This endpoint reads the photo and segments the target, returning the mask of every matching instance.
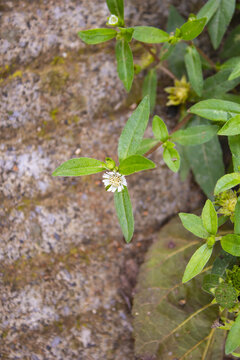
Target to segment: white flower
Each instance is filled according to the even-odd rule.
[[[105,187],[110,186],[107,191],[110,191],[115,192],[117,189],[119,193],[120,192],[124,189],[124,186],[127,186],[127,182],[126,181],[125,176],[121,175],[120,173],[116,172],[112,171],[114,172],[106,172],[103,176],[103,182],[105,186]]]
[[[112,14],[109,18],[108,20],[108,24],[113,26],[118,24],[118,17]]]

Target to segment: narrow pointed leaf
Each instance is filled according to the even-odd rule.
[[[146,153],[156,145],[160,142],[156,139],[148,138],[142,140],[136,153],[138,155],[144,155]]]
[[[121,40],[117,40],[116,45],[116,49],[115,54],[116,52],[117,65],[117,69],[120,80],[122,81],[124,86],[128,93],[130,91],[132,84],[134,76],[134,70],[133,57],[131,49],[128,43],[128,42],[123,39]]]
[[[181,33],[181,38],[184,40],[188,41],[192,40],[198,36],[203,30],[207,20],[207,18],[201,18],[203,19],[198,19],[190,21],[187,22],[180,27]]]
[[[227,121],[222,128],[218,131],[218,135],[223,135],[228,136],[239,135],[240,133],[240,115],[236,115],[236,116]]]
[[[71,159],[67,161],[62,164],[54,171],[52,175],[55,176],[78,176],[94,174],[105,170],[105,169],[102,162],[98,160],[90,158],[84,157],[80,158],[77,158]]]
[[[240,82],[240,77],[236,78],[233,80],[229,80],[229,77],[231,73],[231,69],[223,69],[218,72],[218,73],[207,78],[204,82],[203,92],[202,97],[207,99],[212,97],[214,95],[216,97],[220,96],[236,87]]]
[[[218,8],[221,0],[209,0],[200,10],[197,15],[198,20],[199,19],[205,17],[207,18],[206,24],[204,25],[208,25],[207,24],[213,16]]]
[[[200,126],[189,127],[183,130],[179,130],[175,132],[171,135],[171,139],[176,142],[182,145],[193,145],[202,144],[209,141],[217,132],[219,128],[218,126],[206,125],[198,125]]]
[[[239,345],[240,347],[240,313],[235,320],[234,324],[233,325],[228,334],[225,346],[225,351],[227,355],[232,353]]]
[[[168,130],[166,125],[162,119],[159,116],[155,115],[153,119],[152,126],[152,130],[155,137],[157,139],[163,142],[167,141],[169,137]]]
[[[235,8],[236,0],[220,0],[220,3],[215,13],[211,19],[208,25],[208,30],[212,44],[213,44],[214,49],[217,49],[220,44],[224,34],[231,20],[234,13]]]
[[[117,31],[113,29],[107,29],[102,28],[104,29],[96,29],[86,30],[78,32],[78,35],[85,43],[90,44],[98,44],[112,39],[117,35]]]
[[[202,211],[202,219],[203,225],[207,231],[207,232],[211,234],[216,235],[218,228],[218,220],[217,213],[212,202],[208,199],[205,204]]]
[[[213,249],[214,248],[209,248],[207,244],[204,244],[193,254],[185,270],[182,281],[183,283],[187,282],[199,274],[207,263],[211,256]]]
[[[150,69],[148,73],[144,80],[143,85],[143,87],[142,94],[144,98],[147,94],[149,97],[150,105],[150,109],[151,113],[153,112],[155,105],[156,101],[157,83],[157,76],[156,69]]]
[[[171,170],[174,172],[176,172],[179,170],[180,166],[180,156],[178,152],[175,148],[165,148],[163,152],[163,159],[166,164],[169,168]]]
[[[240,255],[240,235],[233,234],[229,234],[224,236],[221,238],[221,245],[223,249],[223,250],[232,255],[235,256],[239,257]]]
[[[108,8],[111,14],[115,15],[119,18],[123,20],[124,18],[124,0],[106,0]]]
[[[201,101],[191,107],[189,110],[192,113],[200,116],[207,119],[215,121],[225,121],[229,120],[229,118],[234,116],[240,114],[240,104],[238,104],[234,102],[222,100],[212,99],[207,100]]]
[[[224,58],[228,58],[238,56],[240,55],[240,25],[239,25],[233,30],[232,30],[224,43],[223,50],[221,53],[221,57]]]
[[[175,6],[171,5],[169,9],[169,11],[167,23],[167,32],[170,33],[175,31],[177,27],[178,28],[181,27],[185,22],[186,21],[179,12]]]
[[[236,173],[227,174],[220,178],[217,182],[214,190],[214,194],[217,195],[222,192],[232,188],[240,184],[240,173],[234,172]]]
[[[167,42],[169,38],[169,34],[162,30],[154,27],[144,26],[136,26],[135,28],[134,26],[133,38],[141,42],[148,43],[160,43]]]
[[[228,137],[228,141],[230,149],[232,154],[233,166],[235,172],[239,171],[240,169],[240,135],[235,135],[237,136],[232,136]]]
[[[238,235],[240,235],[240,198],[239,196],[235,207],[234,214],[234,233]]]
[[[202,95],[203,86],[203,82],[202,65],[201,59],[199,54],[195,47],[196,46],[189,46],[188,48],[187,46],[185,57],[184,56],[187,71],[190,83],[192,87],[199,97]]]
[[[234,68],[229,77],[229,80],[233,80],[239,77],[240,77],[240,62],[238,62],[238,63]]]
[[[125,188],[120,192],[115,192],[114,195],[114,201],[118,219],[125,239],[128,244],[131,240],[133,235],[134,229],[134,221],[132,207],[127,187],[123,187]]]
[[[125,159],[120,163],[119,168],[119,172],[124,175],[129,175],[140,171],[152,169],[156,167],[156,165],[150,160],[140,155],[133,155]]]
[[[196,236],[200,238],[207,239],[209,236],[209,234],[205,228],[204,228],[202,220],[199,216],[193,214],[183,213],[179,213],[179,216],[183,225],[185,228]]]
[[[118,156],[120,162],[131,155],[135,155],[140,145],[149,119],[150,110],[149,103],[149,99],[147,95],[141,102],[128,120],[125,126],[119,139],[118,150]]]

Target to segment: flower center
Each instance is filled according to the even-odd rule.
[[[116,187],[120,186],[122,183],[122,179],[120,174],[113,174],[115,175],[111,175],[111,177],[109,179],[110,184]]]

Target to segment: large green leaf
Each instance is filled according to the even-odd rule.
[[[104,164],[100,161],[95,159],[84,157],[80,158],[77,158],[71,159],[67,161],[62,164],[53,172],[52,176],[78,176],[94,174],[105,170]]]
[[[236,115],[240,114],[240,104],[239,104],[229,101],[213,99],[208,99],[210,100],[204,100],[199,102],[191,107],[189,110],[191,113],[196,114],[204,118],[209,119],[215,121],[226,121],[230,119],[232,117]]]
[[[115,192],[114,195],[114,199],[115,207],[117,214],[118,220],[120,224],[124,237],[127,243],[131,241],[133,235],[134,229],[134,221],[132,207],[127,187],[123,187],[125,188],[120,192]]]
[[[219,6],[218,7],[215,13],[211,19],[208,25],[208,30],[212,44],[213,44],[214,49],[217,49],[220,44],[224,34],[231,20],[234,13],[235,8],[236,0],[220,0]]]
[[[223,135],[228,136],[239,135],[240,133],[240,115],[236,115],[236,116],[227,121],[222,128],[218,131],[218,135]]]
[[[230,57],[239,56],[240,54],[240,25],[238,25],[229,35],[227,39],[224,44],[223,50],[221,53],[221,57],[226,58]]]
[[[200,18],[202,19],[190,20],[188,21],[180,27],[181,34],[181,38],[184,40],[188,41],[192,40],[198,36],[200,35],[200,34],[203,30],[207,20],[207,18]]]
[[[224,332],[211,328],[212,324],[218,317],[218,306],[211,304],[212,297],[201,290],[202,280],[206,270],[192,281],[186,284],[182,284],[181,279],[187,262],[200,243],[189,233],[185,231],[178,219],[173,219],[170,223],[163,227],[159,235],[158,241],[153,244],[147,254],[145,263],[141,267],[134,299],[133,314],[134,318],[135,352],[141,358],[147,359],[152,357],[157,360],[169,359],[198,360],[223,360],[224,356],[222,344],[224,340]]]
[[[216,135],[208,142],[200,145],[189,147],[188,146],[186,150],[189,163],[194,174],[195,179],[202,189],[207,196],[211,199],[213,198],[214,187],[217,181],[224,173],[224,166],[222,158],[222,150],[218,139]]]
[[[187,46],[185,57],[184,56],[187,71],[190,83],[192,87],[199,97],[202,95],[203,86],[203,82],[202,65],[200,56],[198,52],[195,47],[196,46],[189,46],[188,48]]]
[[[86,30],[78,32],[78,35],[85,43],[90,44],[98,44],[112,39],[117,35],[117,31],[113,29],[111,29],[105,28],[107,29],[101,28],[103,29],[96,29]]]
[[[157,73],[155,68],[148,71],[147,75],[144,80],[143,85],[142,94],[144,98],[147,94],[149,96],[150,106],[150,110],[152,114],[153,111],[155,106],[157,89]]]
[[[214,194],[217,195],[220,193],[230,189],[240,184],[240,174],[239,172],[235,172],[233,173],[227,174],[221,177],[217,182],[214,190]]]
[[[123,82],[125,89],[129,92],[131,88],[134,76],[134,70],[133,57],[131,49],[128,42],[126,40],[122,39],[121,40],[117,40],[116,45],[115,54],[116,52],[117,65],[117,69],[120,80]]]
[[[118,150],[118,156],[120,162],[131,155],[135,155],[141,143],[149,118],[150,109],[148,96],[146,96],[141,102],[128,120],[123,130],[119,139]]]
[[[231,73],[231,69],[225,69],[220,71],[216,74],[212,76],[211,76],[204,81],[203,93],[202,97],[205,98],[211,98],[214,93],[215,98],[216,97],[231,90],[237,86],[240,82],[240,77],[236,78],[233,80],[229,80],[229,77]]]
[[[235,256],[239,257],[240,255],[240,235],[233,234],[229,234],[224,236],[221,238],[221,245],[223,249],[223,250],[232,255]]]
[[[225,349],[227,355],[233,352],[239,345],[240,347],[240,313],[235,320],[235,321],[228,335],[226,342]]]
[[[167,42],[169,38],[169,34],[162,30],[154,27],[144,26],[136,26],[135,28],[134,26],[133,38],[141,42],[148,43],[160,43]]]
[[[228,137],[229,146],[232,154],[233,166],[235,172],[236,172],[240,170],[240,135],[235,135],[237,136],[232,136]]]
[[[171,135],[171,139],[176,142],[182,145],[193,145],[202,144],[207,142],[216,134],[218,130],[218,126],[204,125],[198,125],[200,126],[189,127],[183,130],[179,130],[175,132]]]
[[[209,234],[205,228],[204,228],[202,220],[200,217],[194,214],[183,213],[179,213],[179,216],[183,225],[185,228],[196,236],[201,238],[206,239],[209,237]]]
[[[207,20],[205,25],[207,25],[207,24],[213,16],[218,8],[221,0],[209,0],[200,10],[197,15],[198,20],[199,19],[205,17],[207,18]]]
[[[240,77],[240,60],[235,66],[232,71],[229,77],[229,80],[233,80],[237,78],[238,77]]]
[[[107,4],[108,7],[110,12],[115,15],[119,18],[123,20],[124,18],[124,0],[106,0]]]
[[[125,159],[120,163],[119,168],[119,172],[124,175],[129,175],[140,171],[152,169],[156,167],[156,165],[150,160],[140,155],[133,155]]]

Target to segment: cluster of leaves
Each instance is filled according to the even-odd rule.
[[[240,83],[240,24],[231,32],[224,43],[220,55],[222,62],[214,63],[198,46],[197,37],[207,28],[214,50],[218,49],[235,11],[239,7],[234,0],[208,0],[196,15],[191,14],[186,21],[175,8],[171,7],[166,31],[152,26],[143,26],[125,27],[123,0],[106,0],[110,13],[106,28],[79,31],[78,35],[86,44],[99,44],[113,39],[117,41],[115,48],[118,75],[128,93],[131,88],[135,75],[142,71],[146,73],[142,90],[143,98],[128,120],[119,139],[118,148],[118,166],[109,156],[103,161],[85,157],[67,160],[54,171],[53,176],[76,176],[89,175],[104,171],[109,171],[124,177],[140,171],[153,169],[157,165],[147,157],[162,145],[164,163],[174,172],[179,172],[183,180],[191,169],[196,180],[209,199],[205,203],[201,216],[183,213],[179,214],[183,226],[205,242],[194,253],[186,267],[182,280],[184,284],[203,271],[211,256],[216,258],[211,273],[206,275],[203,281],[203,289],[214,296],[213,303],[219,304],[221,313],[232,313],[235,320],[229,320],[222,315],[219,327],[230,330],[226,343],[226,354],[233,353],[240,344],[240,305],[238,298],[240,292],[239,285],[238,258],[240,258],[240,197],[234,188],[240,185],[240,98],[235,89]],[[152,121],[153,138],[143,138],[150,116],[154,112],[158,81],[158,74],[162,71],[174,81],[174,85],[165,89],[169,96],[168,105],[180,105],[180,119],[173,131],[169,133],[165,121],[155,114]],[[132,206],[127,187],[125,184],[122,190],[114,192],[114,201],[119,222],[126,242],[131,242],[134,230],[134,220]],[[232,166],[225,175],[219,136],[227,138],[232,157]],[[142,63],[135,64],[132,50],[135,43],[140,44],[147,55]],[[230,219],[232,223],[232,230],[223,233],[221,226]],[[222,252],[216,256],[217,244],[221,244]]]

